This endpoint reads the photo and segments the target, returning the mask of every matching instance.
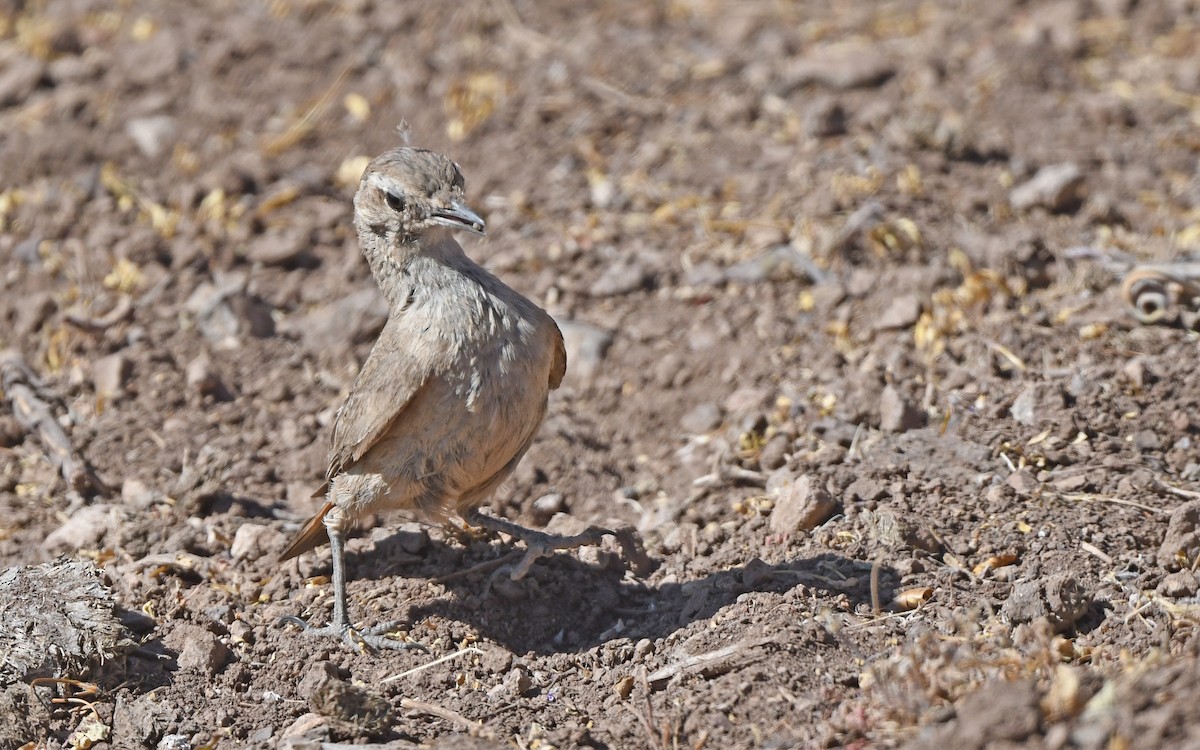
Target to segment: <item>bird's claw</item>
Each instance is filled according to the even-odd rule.
[[[368,629],[358,629],[346,624],[332,623],[323,627],[315,627],[299,617],[289,615],[279,618],[279,624],[293,624],[299,626],[305,636],[336,637],[353,650],[361,652],[388,650],[403,650],[414,649],[429,653],[429,649],[423,644],[413,641],[399,641],[387,636],[399,623],[391,622],[380,624]]]

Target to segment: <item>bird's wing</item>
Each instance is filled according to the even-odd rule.
[[[567,357],[563,338],[560,330],[554,320],[550,318],[550,325],[553,331],[553,342],[554,348],[549,379],[549,386],[551,390],[559,387],[565,375],[567,366]]]
[[[334,425],[327,477],[328,481],[363,457],[416,400],[430,381],[433,369],[430,363],[435,360],[420,342],[413,340],[409,351],[397,351],[385,344],[399,338],[396,330],[388,331],[396,322],[391,319],[359,374],[346,401],[339,410]]]

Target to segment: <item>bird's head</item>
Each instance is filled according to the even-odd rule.
[[[431,229],[441,227],[464,230],[480,235],[484,234],[485,222],[464,203],[464,180],[458,166],[445,156],[425,149],[404,146],[389,151],[374,159],[365,170],[354,200],[356,227],[364,247],[381,242],[387,248],[416,245]]]

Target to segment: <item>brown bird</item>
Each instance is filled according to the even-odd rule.
[[[286,618],[313,634],[341,636],[350,645],[401,648],[412,645],[384,638],[377,629],[358,631],[351,626],[347,612],[344,534],[365,514],[392,509],[407,510],[424,520],[445,522],[457,515],[527,542],[528,552],[510,575],[520,579],[537,558],[554,550],[594,543],[610,531],[593,527],[574,537],[553,536],[482,514],[477,509],[513,470],[530,446],[546,412],[549,390],[559,387],[567,366],[562,334],[548,313],[470,260],[451,234],[456,229],[483,235],[485,222],[464,204],[464,180],[457,165],[443,155],[419,148],[401,147],[384,153],[368,164],[354,199],[354,222],[364,256],[390,308],[388,320],[335,419],[325,487],[327,502],[302,528],[280,559],[291,559],[329,540],[333,558],[334,610],[331,625],[315,629],[297,618]]]

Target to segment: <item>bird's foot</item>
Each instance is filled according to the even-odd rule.
[[[305,636],[335,637],[340,638],[345,645],[351,649],[360,652],[388,650],[401,650],[414,649],[428,653],[430,649],[418,642],[397,640],[388,636],[402,623],[394,621],[380,624],[368,629],[356,629],[348,623],[339,624],[335,622],[323,627],[315,627],[299,617],[289,615],[281,618],[278,622],[298,625]]]

